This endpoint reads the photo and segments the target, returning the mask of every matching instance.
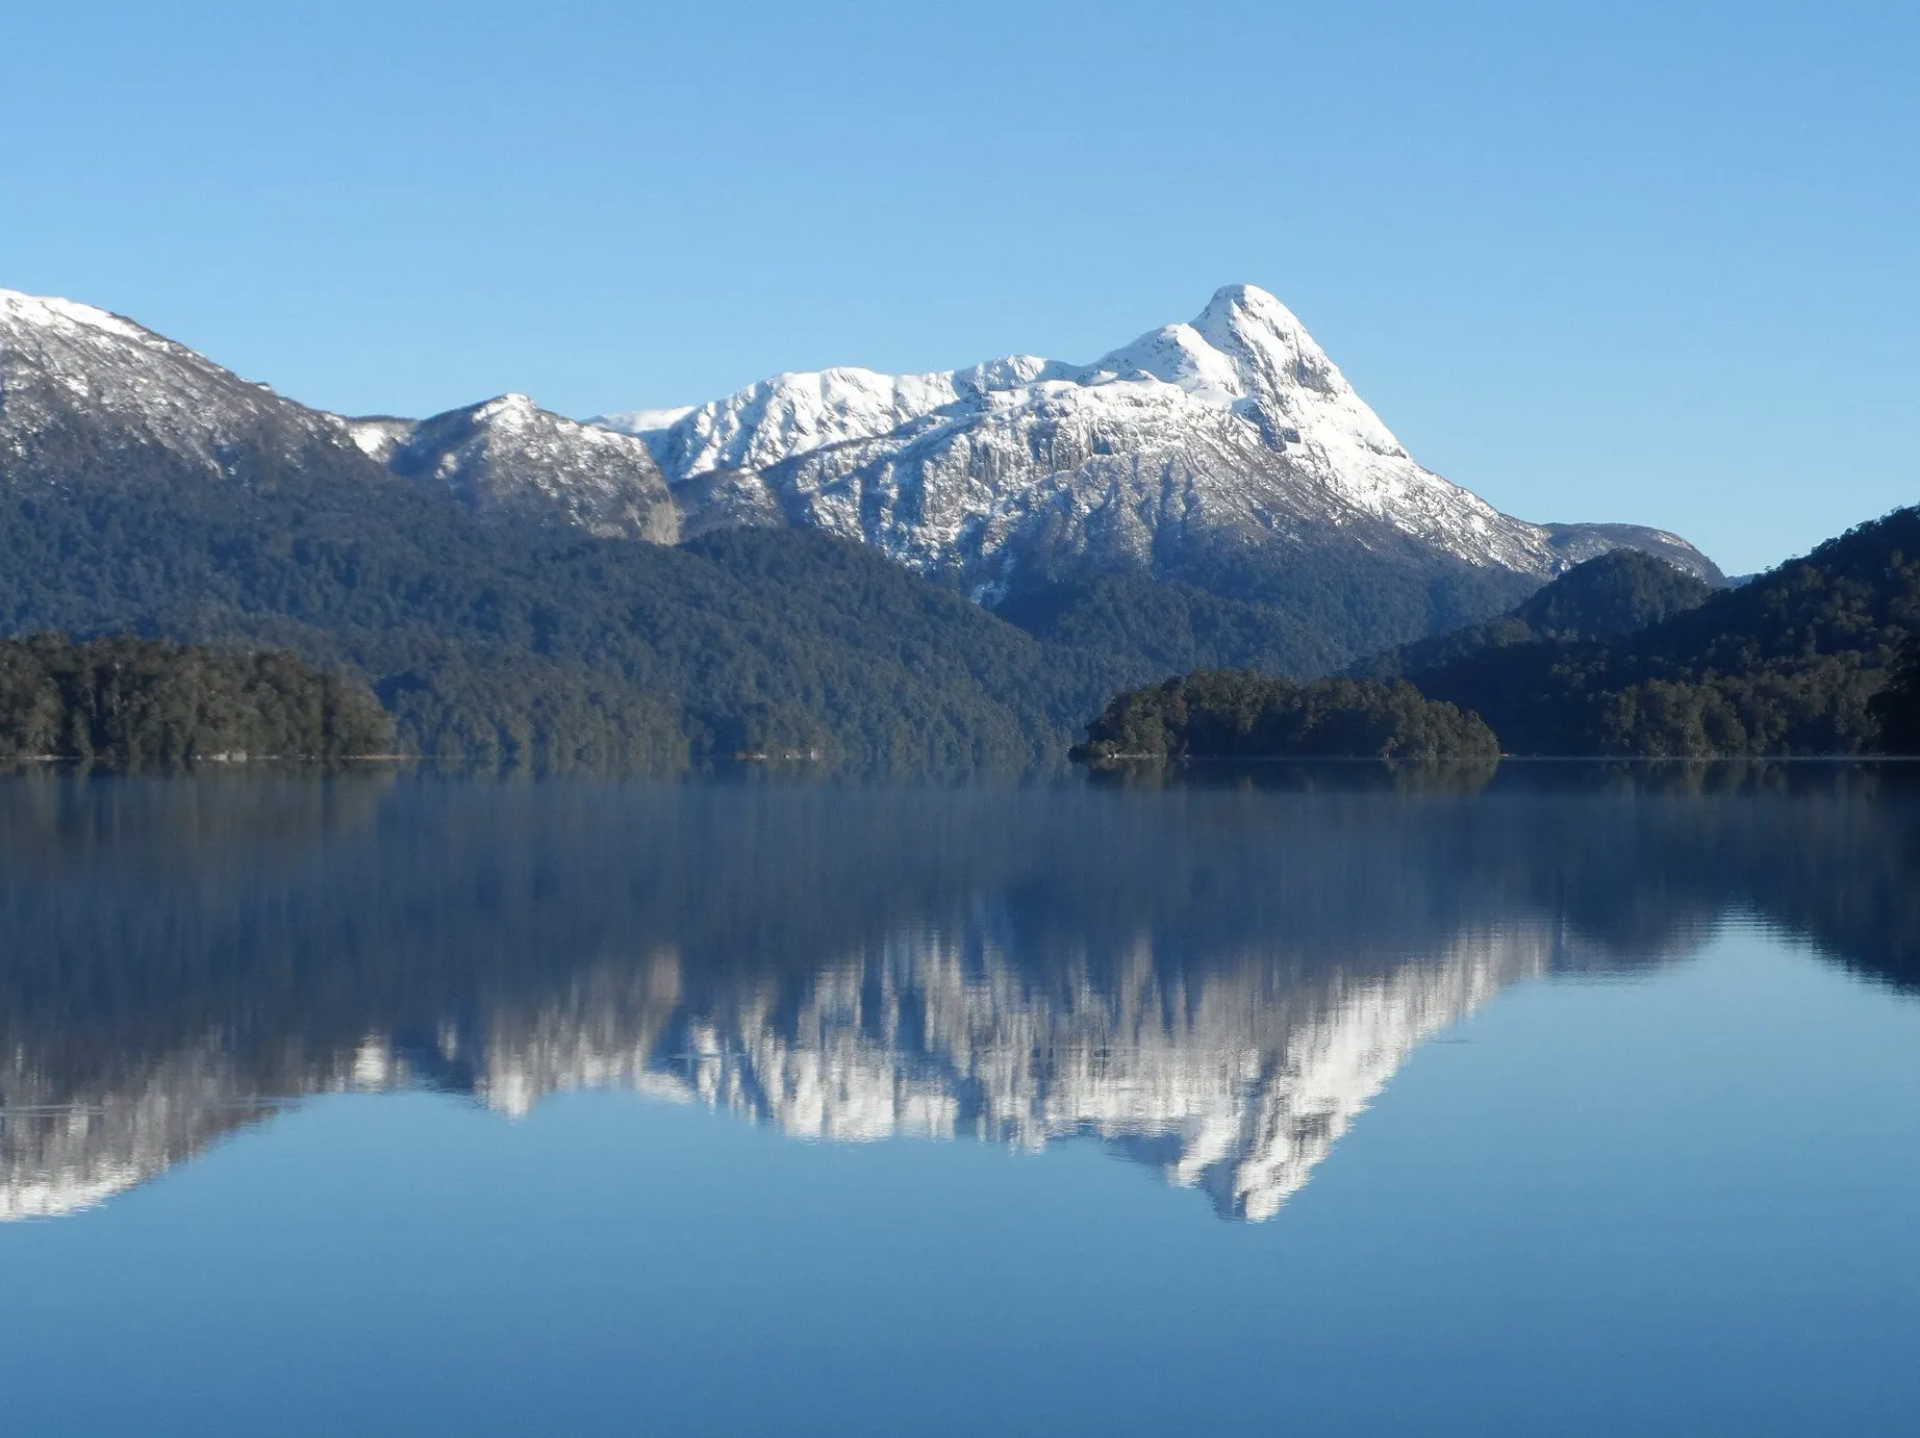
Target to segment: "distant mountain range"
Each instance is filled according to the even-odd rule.
[[[673,546],[678,522],[657,467],[643,442],[507,400],[426,422],[349,421],[295,404],[131,323],[81,305],[0,295],[0,633],[151,634],[210,644],[277,647],[364,674],[393,715],[403,749],[456,762],[657,769],[716,756],[799,753],[893,769],[1027,763],[1062,747],[1073,722],[1123,670],[1062,653],[871,550],[814,533],[755,530],[715,533]]]

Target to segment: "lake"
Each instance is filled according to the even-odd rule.
[[[1004,787],[869,787],[766,776],[665,786],[399,777],[126,779],[37,774],[0,785],[0,1429],[15,1435],[195,1434],[1888,1434],[1920,1430],[1920,774],[1894,765],[1506,766],[1496,771],[1387,772],[1367,765],[1058,779]]]

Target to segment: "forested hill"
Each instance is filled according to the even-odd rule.
[[[317,669],[287,654],[226,652],[123,637],[75,643],[53,634],[20,641],[0,641],[0,762],[49,758],[105,762],[127,768],[184,765],[207,760],[336,760],[376,756],[392,748],[392,724],[373,694],[363,685]]]
[[[705,754],[815,752],[834,760],[889,768],[1022,763],[1063,748],[1073,727],[1117,686],[1146,676],[1051,649],[951,591],[908,573],[873,551],[815,534],[740,530],[674,549],[557,530],[530,540],[406,486],[348,448],[241,452],[227,478],[211,477],[165,450],[96,432],[44,437],[31,461],[0,453],[0,634],[57,629],[81,636],[132,631],[193,641],[282,646],[316,662],[357,666],[395,715],[400,747],[420,753],[555,766],[669,764]]]
[[[994,606],[997,613],[1049,643],[1120,669],[1139,669],[1155,676],[1201,669],[1247,668],[1301,678],[1327,674],[1388,646],[1468,625],[1504,610],[1535,588],[1537,580],[1498,567],[1478,567],[1386,540],[1370,544],[1325,526],[1305,529],[1296,548],[1245,547],[1190,553],[1164,573],[1124,569],[1017,586]]]
[[[1656,557],[1637,550],[1618,550],[1585,562],[1562,574],[1505,614],[1371,656],[1350,670],[1358,677],[1381,679],[1414,674],[1468,658],[1483,651],[1545,641],[1606,640],[1633,632],[1703,604],[1716,590],[1709,583]]]
[[[1422,693],[1481,713],[1509,752],[1527,754],[1638,754],[1662,756],[1721,754],[1819,755],[1863,752],[1879,744],[1880,727],[1871,703],[1901,666],[1906,644],[1920,629],[1920,509],[1909,508],[1856,528],[1792,562],[1638,631],[1595,643],[1552,640],[1480,650],[1411,674]]]

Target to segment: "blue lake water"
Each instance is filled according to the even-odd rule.
[[[0,784],[0,1373],[0,1430],[10,1435],[512,1433],[1900,1434],[1920,1429],[1920,773],[1807,765],[1656,769],[1508,766],[1495,775],[1385,775],[1366,769],[939,790],[758,782],[667,787],[336,779],[109,780],[46,776]]]

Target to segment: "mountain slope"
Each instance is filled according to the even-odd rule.
[[[242,468],[262,469],[293,460],[314,446],[344,448],[350,443],[341,421],[283,399],[267,387],[246,381],[183,346],[94,307],[0,290],[0,450],[15,467],[65,446],[104,448],[138,442],[165,450],[205,472],[232,475]]]
[[[1071,725],[1107,686],[1138,675],[1092,669],[871,552],[809,534],[718,535],[680,549],[581,532],[587,518],[625,535],[655,524],[658,473],[639,441],[562,420],[513,399],[425,422],[349,422],[299,406],[104,311],[8,296],[0,310],[0,635],[56,629],[82,636],[121,632],[290,648],[309,660],[360,667],[395,714],[403,744],[429,753],[556,765],[684,762],[692,756],[795,749],[869,765],[1017,764],[1066,746]],[[552,477],[548,442],[603,459],[604,488],[557,484],[549,523],[518,485]]]
[[[383,418],[349,421],[350,434],[362,450],[405,479],[443,486],[471,510],[537,523],[570,525],[603,537],[623,537],[670,545],[679,538],[678,518],[661,471],[646,447],[631,438],[543,411],[524,395],[511,394],[414,423]]]
[[[1505,615],[1374,655],[1352,667],[1356,677],[1382,679],[1416,674],[1493,649],[1544,641],[1604,640],[1627,634],[1698,606],[1715,592],[1705,581],[1645,552],[1621,549],[1580,564],[1550,582]]]
[[[711,536],[692,547],[672,548],[573,534],[538,543],[378,476],[298,473],[261,490],[199,475],[172,456],[144,451],[118,455],[119,470],[80,472],[60,486],[15,483],[0,463],[0,634],[59,629],[82,635],[131,630],[194,641],[277,645],[317,661],[359,666],[395,714],[404,745],[429,753],[547,765],[657,763],[743,751],[820,751],[821,757],[895,769],[974,764],[1017,765],[1065,747],[1070,727],[1112,681],[877,554],[824,536],[783,532]]]
[[[1478,712],[1493,726],[1506,751],[1525,754],[1642,754],[1668,757],[1725,754],[1823,755],[1861,752],[1879,741],[1871,701],[1887,684],[1920,625],[1920,509],[1904,509],[1853,530],[1735,589],[1725,590],[1643,629],[1599,642],[1542,641],[1469,653],[1412,675],[1421,692]]]
[[[121,317],[85,305],[0,290],[0,449],[12,478],[59,484],[69,474],[97,469],[118,453],[165,452],[192,474],[268,488],[292,470],[373,479],[384,470],[426,492],[450,495],[471,511],[534,527],[572,526],[596,533],[672,543],[679,529],[663,478],[644,444],[540,410],[523,396],[511,395],[419,422],[389,419],[350,421],[293,402]]]
[[[1711,563],[1675,536],[1624,526],[1545,526],[1514,519],[1418,465],[1286,308],[1261,289],[1234,285],[1219,291],[1195,321],[1158,329],[1086,366],[1019,355],[943,375],[887,376],[856,368],[783,375],[697,408],[605,416],[598,422],[644,438],[662,464],[690,532],[742,522],[809,526],[865,541],[917,569],[955,576],[975,594],[992,598],[1025,583],[1121,566],[1186,576],[1248,547],[1274,550],[1277,562],[1335,536],[1387,555],[1412,544],[1415,558],[1450,560],[1539,580],[1612,547],[1650,547],[1715,578]]]

